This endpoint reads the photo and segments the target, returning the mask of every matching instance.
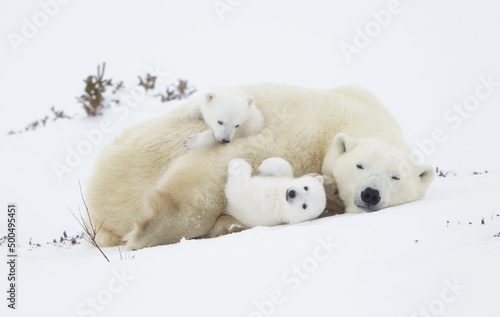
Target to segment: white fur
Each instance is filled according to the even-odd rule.
[[[293,178],[293,171],[291,166],[288,161],[278,157],[273,157],[267,159],[262,162],[257,171],[258,175],[263,176],[267,176],[286,177]]]
[[[412,164],[409,158],[409,153],[376,139],[370,138],[352,138],[341,132],[334,139],[331,150],[326,157],[323,167],[323,173],[334,176],[337,183],[340,196],[346,206],[346,212],[376,211],[389,206],[393,206],[421,198],[434,178],[435,174],[432,167]],[[369,197],[379,197],[371,202]]]
[[[210,129],[203,132],[191,136],[186,139],[184,145],[189,150],[214,145],[217,143],[229,143],[235,138],[247,137],[258,133],[264,128],[264,120],[262,115],[253,102],[253,98],[239,89],[226,87],[224,88],[213,88],[205,93],[204,95],[191,105],[188,112],[190,117],[194,119],[203,119]]]
[[[421,198],[432,181],[434,171],[432,167],[415,164],[409,160],[411,149],[395,119],[372,93],[360,87],[352,86],[323,90],[286,85],[265,83],[243,87],[244,92],[253,97],[266,122],[261,133],[220,146],[202,148],[195,151],[185,151],[181,143],[189,136],[208,129],[203,121],[190,119],[188,112],[193,100],[161,117],[153,118],[125,130],[100,152],[86,189],[85,196],[92,222],[103,225],[96,238],[101,247],[119,245],[128,242],[131,249],[179,242],[182,237],[188,239],[206,235],[221,216],[226,205],[224,190],[227,180],[228,162],[236,157],[243,158],[256,169],[268,157],[282,157],[291,164],[295,175],[318,173],[335,178],[340,196],[347,206],[347,212],[363,211],[353,203],[363,184],[373,173],[381,184],[386,207],[392,206]],[[399,164],[407,171],[398,182],[391,179]],[[338,133],[346,133],[352,142],[338,142],[343,138],[333,140]],[[367,169],[358,172],[355,165],[363,158]],[[398,164],[386,157],[392,154],[400,160]]]
[[[248,228],[259,226],[272,226],[282,224],[293,224],[313,219],[317,217],[325,210],[326,200],[322,176],[304,176],[299,178],[270,176],[252,176],[252,167],[244,159],[234,159],[229,162],[228,171],[228,180],[225,190],[227,205],[225,213],[235,218]]]

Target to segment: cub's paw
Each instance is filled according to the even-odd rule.
[[[192,150],[198,148],[199,146],[199,136],[200,135],[196,134],[188,137],[183,143],[184,147],[188,150]]]
[[[243,174],[251,174],[252,172],[252,168],[244,159],[236,158],[237,159],[233,159],[229,162],[228,169],[228,174],[231,176],[235,176]]]
[[[278,157],[272,157],[263,161],[259,167],[257,171],[258,175],[263,176],[286,177],[293,177],[293,171],[291,166],[288,161]]]

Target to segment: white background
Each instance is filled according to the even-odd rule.
[[[376,20],[373,14],[387,8],[392,1],[307,1],[273,0],[231,1],[235,6],[220,17],[213,5],[227,1],[69,1],[51,8],[53,15],[41,23],[35,34],[16,49],[9,38],[22,35],[27,22],[44,14],[40,4],[51,1],[1,1],[0,5],[0,90],[1,206],[13,201],[19,204],[20,279],[18,315],[73,316],[88,297],[102,295],[116,272],[126,269],[135,278],[96,315],[251,316],[256,303],[270,298],[272,290],[284,290],[286,300],[273,308],[272,316],[420,316],[419,308],[435,305],[430,315],[453,316],[498,316],[497,296],[500,239],[492,236],[500,231],[498,202],[500,147],[500,86],[495,89],[456,129],[442,118],[446,112],[473,95],[484,77],[500,83],[499,3],[492,1],[401,1],[395,14],[349,62],[340,49],[342,43],[353,45],[358,33]],[[125,126],[166,112],[173,107],[150,97],[124,119],[109,111],[103,117],[113,121],[115,129],[60,181],[51,168],[54,162],[64,163],[68,150],[86,138],[82,132],[97,128],[102,118],[86,118],[75,98],[83,93],[84,79],[106,61],[106,76],[131,87],[152,68],[166,73],[164,84],[183,78],[199,89],[214,85],[237,85],[261,82],[275,82],[326,89],[355,82],[373,91],[398,119],[411,145],[422,153],[422,144],[427,144],[426,161],[459,176],[436,179],[425,200],[371,214],[337,216],[291,227],[261,228],[217,239],[189,242],[139,251],[134,260],[120,261],[117,249],[108,249],[113,264],[106,264],[96,250],[79,246],[70,250],[46,246],[28,252],[29,237],[40,244],[59,237],[64,230],[74,234],[79,228],[66,208],[79,209],[78,179],[84,184],[100,147]],[[281,278],[295,264],[299,265],[313,255],[319,239],[330,237],[340,246],[295,290]],[[27,124],[48,114],[52,105],[75,117],[71,120],[54,122],[37,131],[7,137],[8,130],[22,130]],[[467,288],[441,310],[441,295],[455,278]],[[428,142],[436,129],[444,131],[445,140],[439,144]],[[6,217],[0,217],[0,234],[6,231]],[[488,174],[470,176],[488,170]]]

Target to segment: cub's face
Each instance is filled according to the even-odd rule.
[[[326,204],[326,197],[323,185],[323,176],[317,176],[313,177],[309,176],[302,176],[304,177],[294,179],[284,194],[284,197],[289,207],[285,216],[288,217],[289,223],[298,223],[316,218],[325,210]]]
[[[323,166],[323,174],[332,175],[337,183],[340,197],[346,206],[346,212],[376,211],[386,207],[393,206],[416,200],[421,198],[435,177],[434,169],[430,166],[412,164],[408,153],[375,139],[353,139],[344,134],[339,134],[334,139],[332,148],[325,158]]]
[[[229,143],[234,137],[237,130],[246,119],[248,115],[249,108],[253,101],[251,97],[228,92],[218,92],[216,93],[207,93],[205,96],[205,101],[201,108],[202,115],[205,122],[213,131],[215,139],[220,143]]]

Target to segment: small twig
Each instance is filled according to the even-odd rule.
[[[122,88],[123,88],[123,81],[121,81],[117,84],[116,85],[113,91],[111,92],[114,94]]]
[[[99,246],[95,239],[97,234],[101,228],[105,220],[103,220],[97,229],[92,222],[89,211],[88,207],[84,198],[82,188],[79,180],[78,182],[80,189],[81,197],[85,207],[87,213],[87,217],[88,221],[85,220],[81,213],[80,206],[79,211],[80,219],[73,213],[69,207],[67,208],[84,230],[84,239],[97,248],[107,261],[110,262],[108,258]]]
[[[122,255],[122,250],[120,246],[118,246],[119,256],[120,256],[120,260],[123,260]]]
[[[120,260],[127,260],[134,259],[135,257],[135,252],[134,255],[132,255],[125,250],[123,250],[123,247],[119,246],[118,247],[120,258]]]

